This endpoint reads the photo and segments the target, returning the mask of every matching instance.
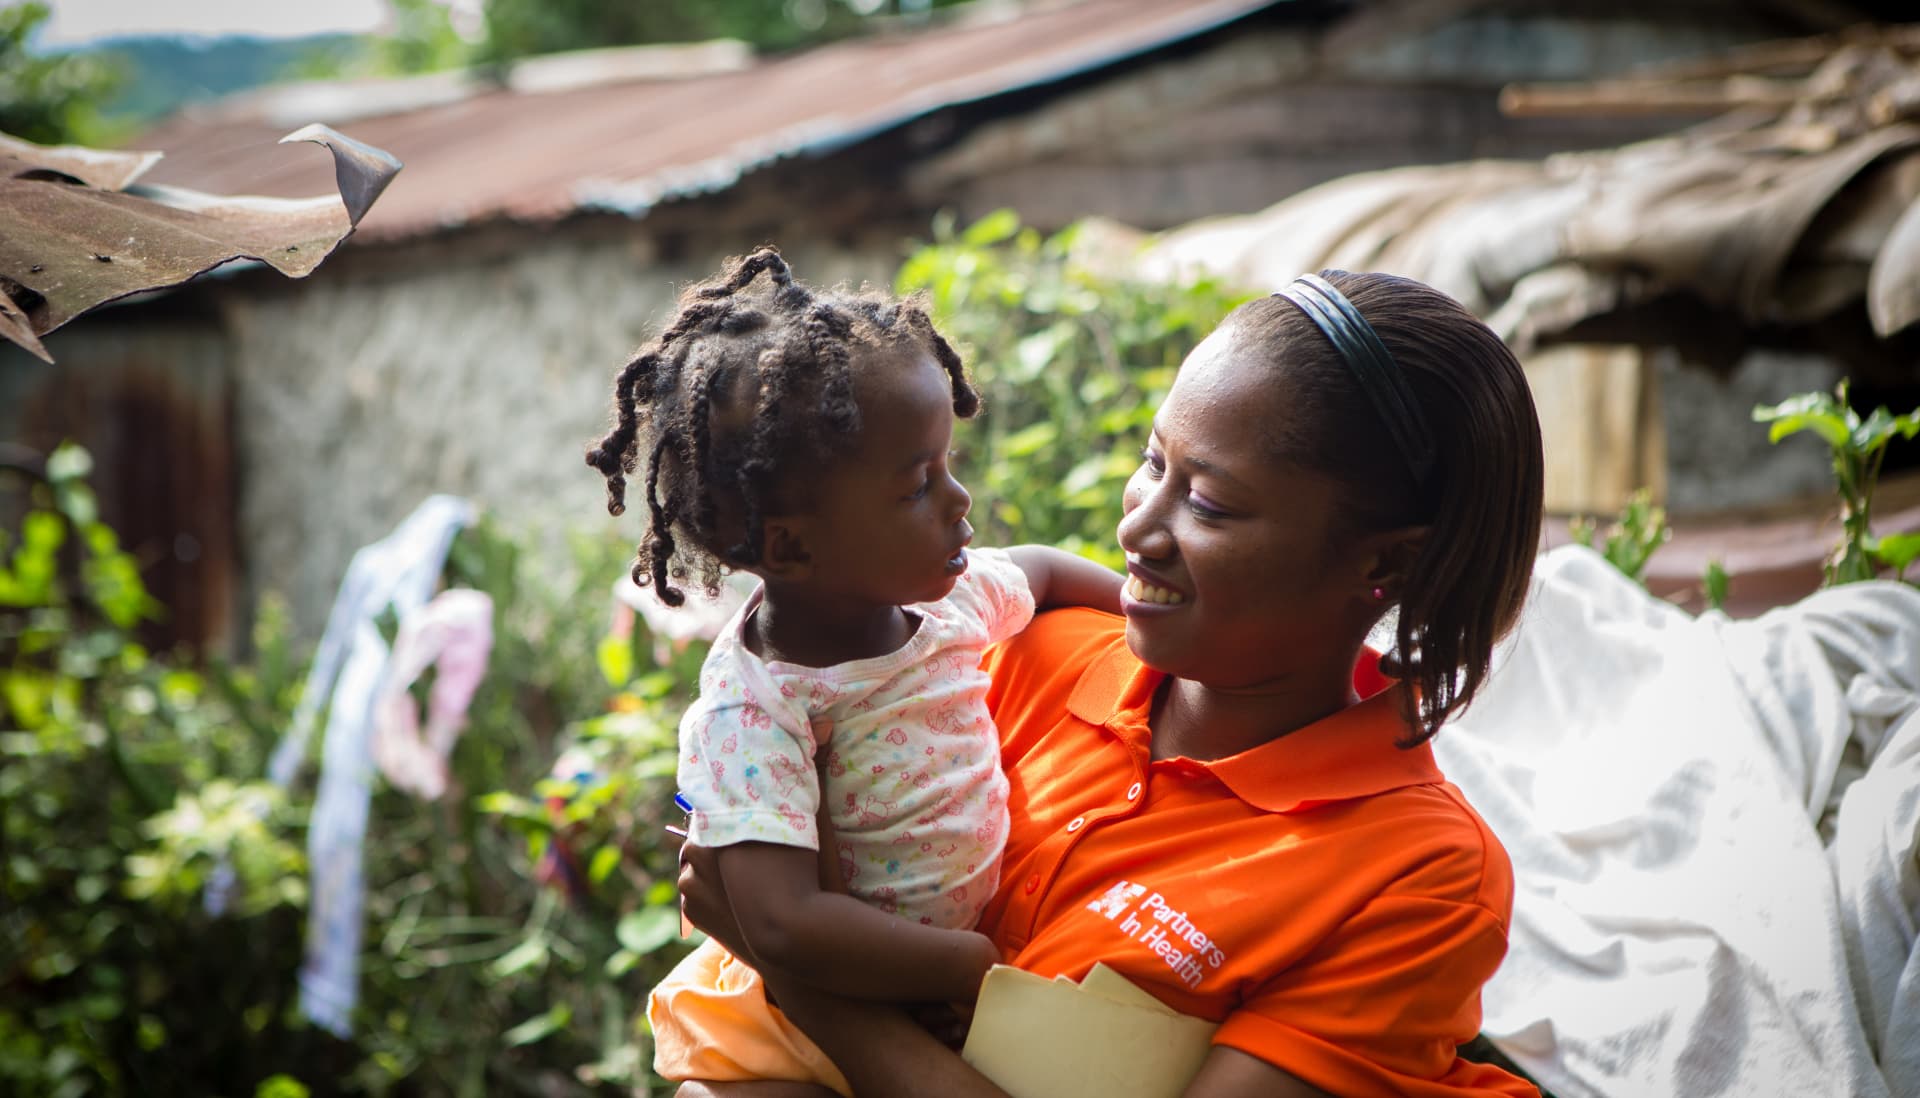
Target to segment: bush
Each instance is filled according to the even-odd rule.
[[[1882,569],[1894,571],[1896,579],[1904,579],[1905,571],[1920,554],[1920,532],[1877,537],[1871,528],[1873,495],[1886,450],[1896,438],[1911,439],[1920,434],[1920,408],[1906,415],[1894,415],[1884,406],[1876,408],[1864,421],[1849,405],[1847,381],[1842,381],[1833,394],[1814,392],[1796,395],[1777,405],[1755,407],[1752,418],[1769,425],[1769,440],[1774,443],[1805,430],[1818,436],[1830,449],[1842,524],[1842,539],[1824,566],[1823,587],[1875,579]]]
[[[672,856],[656,839],[671,796],[674,714],[665,673],[609,683],[590,659],[606,620],[606,586],[626,550],[612,541],[577,545],[579,585],[555,590],[531,575],[513,541],[487,525],[462,534],[447,569],[451,583],[488,590],[497,605],[495,669],[476,694],[445,798],[430,805],[385,788],[372,801],[365,861],[367,926],[354,1040],[341,1041],[302,1022],[297,1009],[305,895],[303,822],[313,806],[309,783],[284,791],[262,781],[268,754],[288,722],[301,684],[278,606],[268,603],[247,666],[204,666],[144,652],[130,631],[157,610],[109,529],[94,520],[83,452],[57,452],[0,577],[0,761],[0,927],[0,1091],[26,1095],[332,1093],[408,1094],[623,1093],[647,1083],[645,1045],[632,1027],[640,998],[678,951]],[[227,915],[206,912],[204,887],[219,864],[231,865],[239,884]],[[563,742],[578,742],[566,780],[546,776]],[[579,861],[579,888],[538,867]]]
[[[204,1053],[247,1061],[245,1042],[205,1027],[208,1004],[200,989],[219,988],[223,1007],[259,1030],[278,1013],[275,970],[298,958],[298,854],[264,792],[216,785],[222,775],[258,774],[267,743],[255,729],[234,717],[205,676],[151,657],[133,639],[132,630],[158,611],[110,529],[97,521],[85,452],[68,447],[53,454],[17,535],[0,535],[0,551],[12,549],[0,572],[0,827],[0,891],[5,897],[0,956],[0,1078],[12,1093],[65,1095],[163,1091]],[[243,868],[250,921],[216,936],[182,898],[216,846]],[[283,828],[225,826],[235,797],[251,797]],[[177,825],[208,807],[215,815],[187,835]]]
[[[983,395],[984,415],[957,434],[959,480],[975,493],[974,520],[983,544],[1054,543],[1116,568],[1122,560],[1113,535],[1120,516],[1121,488],[1138,463],[1152,418],[1185,354],[1247,296],[1204,277],[1164,284],[1108,275],[1075,258],[1083,230],[1079,225],[1045,238],[1003,209],[959,232],[947,221],[936,225],[935,240],[909,257],[896,280],[900,292],[926,291],[938,326],[959,349]]]

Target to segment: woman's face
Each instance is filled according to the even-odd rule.
[[[1232,329],[1219,330],[1188,356],[1158,413],[1142,462],[1126,486],[1118,537],[1130,573],[1123,598],[1129,648],[1146,664],[1160,671],[1220,689],[1255,689],[1320,669],[1364,610],[1366,562],[1355,559],[1336,536],[1337,506],[1344,488],[1330,478],[1278,460],[1273,442],[1291,413],[1283,375],[1271,366],[1236,352]]]

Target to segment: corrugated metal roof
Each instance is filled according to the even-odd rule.
[[[360,227],[363,238],[400,239],[492,219],[550,220],[584,209],[612,209],[637,216],[665,198],[726,188],[753,168],[783,157],[832,151],[947,107],[1066,79],[1216,29],[1278,0],[1085,0],[1075,3],[1011,10],[1007,18],[964,22],[852,40],[760,62],[746,69],[671,80],[627,81],[539,94],[496,88],[345,124],[351,136],[394,153],[409,167]],[[168,153],[149,179],[213,191],[289,195],[325,189],[324,169],[305,159],[277,154],[275,121],[225,105],[221,110],[177,115],[135,143]]]

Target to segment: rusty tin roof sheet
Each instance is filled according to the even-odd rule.
[[[1078,3],[1012,9],[1006,18],[972,20],[856,39],[758,62],[744,69],[669,80],[637,80],[542,93],[483,86],[418,107],[341,123],[355,138],[395,153],[409,168],[359,228],[363,239],[397,240],[494,219],[549,221],[582,210],[614,210],[638,217],[663,200],[727,188],[751,170],[781,158],[832,151],[947,107],[1070,78],[1206,32],[1273,5],[1276,0],[1084,0]],[[168,154],[149,179],[208,190],[283,195],[312,193],[326,182],[320,168],[271,156],[276,120],[232,102],[168,119],[136,143]]]

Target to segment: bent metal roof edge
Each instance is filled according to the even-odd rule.
[[[341,124],[353,137],[393,152],[409,167],[359,229],[362,239],[397,241],[494,220],[551,221],[579,211],[609,211],[637,217],[669,199],[725,190],[748,173],[781,159],[829,154],[947,108],[1060,82],[1206,33],[1273,5],[1279,0],[1219,0],[1174,4],[1159,0],[1082,0],[1076,3],[1030,8],[1001,19],[966,21],[845,41],[731,70],[669,80],[633,80],[543,93],[498,88]],[[276,122],[240,106],[176,115],[134,143],[168,154],[148,177],[157,182],[230,193],[297,194],[323,189],[327,180],[313,163],[276,154],[271,139]]]

